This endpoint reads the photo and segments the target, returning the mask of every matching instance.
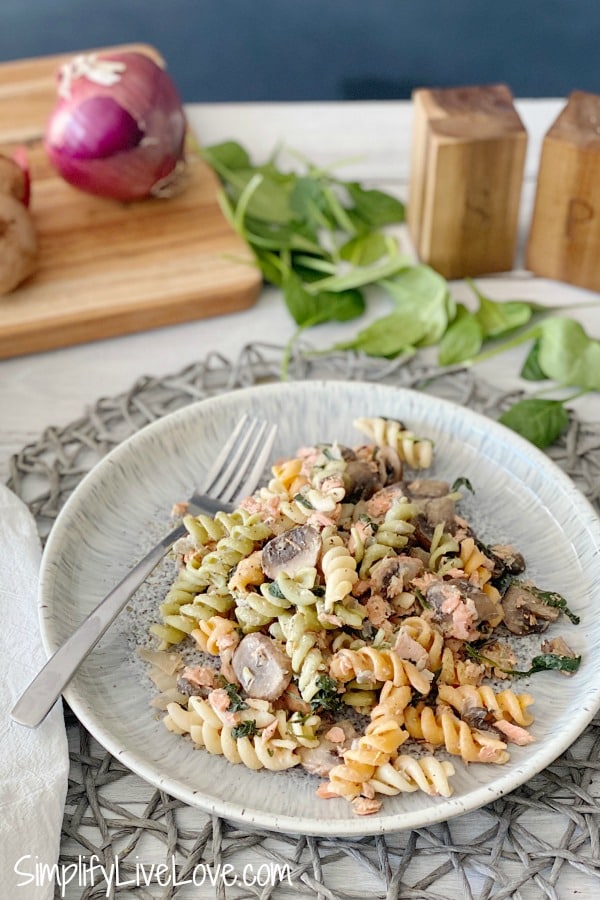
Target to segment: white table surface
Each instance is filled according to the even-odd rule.
[[[79,416],[98,398],[127,390],[138,376],[170,374],[216,349],[232,359],[247,342],[266,339],[284,344],[294,326],[275,288],[265,288],[255,306],[247,311],[63,349],[0,361],[0,479],[7,479],[9,457],[26,443],[37,439],[47,425],[63,426]],[[208,144],[236,138],[248,148],[256,161],[264,161],[278,143],[294,148],[316,163],[327,164],[350,159],[340,171],[345,175],[389,190],[403,199],[407,198],[411,134],[411,104],[400,101],[376,102],[253,104],[198,104],[188,108],[191,123],[203,143]],[[595,308],[571,311],[593,336],[600,336],[600,298],[597,294],[532,276],[520,268],[531,212],[542,137],[562,106],[561,100],[519,100],[518,108],[529,134],[525,181],[522,198],[520,245],[514,273],[477,280],[496,299],[525,298],[558,305],[592,301]],[[481,376],[500,385],[529,387],[517,377],[526,350],[521,348],[479,366]],[[310,340],[320,347],[328,347],[336,340],[351,336],[365,323],[324,326],[310,333]],[[600,420],[600,396],[589,393],[574,404],[582,418]],[[387,310],[387,301],[375,291],[370,301],[368,317],[374,318]],[[463,283],[453,284],[455,298],[469,301],[471,294]],[[411,247],[404,227],[397,230],[408,252]]]

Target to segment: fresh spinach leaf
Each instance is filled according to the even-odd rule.
[[[540,366],[547,376],[563,385],[574,386],[592,390],[600,390],[600,341],[589,337],[582,326],[575,320],[563,317],[551,317],[541,324],[538,357]]]
[[[467,279],[479,302],[479,309],[476,315],[485,338],[497,337],[524,325],[529,321],[532,315],[532,304],[522,301],[495,301],[483,294],[471,280]]]
[[[494,660],[484,655],[473,645],[465,643],[465,651],[468,657],[478,662],[489,665],[513,677],[527,677],[538,672],[555,670],[573,674],[579,669],[581,662],[581,656],[572,657],[549,653],[536,656],[531,661],[531,667],[527,670],[522,670],[503,668]]]
[[[352,341],[336,344],[337,349],[361,351],[370,356],[392,358],[405,353],[412,355],[415,347],[424,336],[424,327],[422,323],[415,320],[409,315],[396,311],[375,321],[357,334]]]
[[[450,492],[453,493],[460,490],[460,488],[464,486],[470,493],[475,494],[475,491],[470,481],[467,477],[462,476],[455,479],[455,480],[451,487]]]
[[[250,738],[256,735],[258,732],[256,721],[252,719],[248,719],[241,723],[232,727],[231,733],[231,737],[236,740],[247,737]]]
[[[237,686],[227,681],[224,685],[224,689],[228,695],[230,703],[228,711],[235,712],[248,708],[246,703],[239,694]]]
[[[527,590],[533,594],[544,603],[552,607],[557,608],[567,616],[573,624],[580,624],[580,618],[569,609],[566,599],[557,592],[543,590],[534,586],[527,585]]]
[[[380,231],[370,231],[355,236],[340,247],[340,258],[356,266],[363,266],[373,264],[382,258],[388,251],[388,242],[385,235]]]
[[[392,276],[410,265],[410,259],[395,252],[382,257],[377,261],[369,265],[349,266],[345,270],[316,283],[317,291],[337,291],[353,289],[375,283]]]
[[[392,296],[396,310],[404,316],[410,317],[420,324],[421,333],[418,342],[418,346],[425,346],[438,343],[446,331],[449,322],[456,314],[455,304],[450,294],[446,280],[427,265],[415,265],[404,269],[394,276],[380,281],[381,286]]]
[[[251,160],[246,150],[238,143],[234,141],[225,141],[225,142],[207,147],[200,148],[200,155],[219,173],[222,171],[228,173],[237,169],[247,169],[251,167]]]
[[[342,706],[342,702],[338,684],[334,679],[327,675],[321,675],[317,677],[316,685],[318,689],[310,703],[312,710],[315,711],[320,709],[332,712],[338,712]]]
[[[263,165],[255,165],[242,145],[232,140],[197,150],[216,171],[224,187],[218,198],[226,217],[251,248],[265,280],[280,287],[297,328],[286,348],[282,370],[285,374],[294,341],[304,329],[331,320],[343,321],[361,315],[366,307],[361,288],[377,284],[391,296],[394,310],[339,347],[385,357],[410,356],[426,345],[437,344],[439,365],[467,363],[472,365],[530,341],[534,342],[520,374],[528,380],[555,379],[561,386],[572,385],[587,390],[600,390],[600,341],[592,339],[577,322],[533,302],[521,300],[497,301],[484,294],[472,281],[468,281],[479,303],[475,313],[452,298],[446,281],[426,265],[416,265],[401,255],[397,241],[381,229],[404,219],[404,206],[397,198],[375,189],[368,189],[354,181],[344,181],[300,158],[306,168],[302,174],[281,169],[278,150]],[[566,427],[568,416],[561,401],[531,399],[517,404],[502,417],[503,422],[542,447],[548,446]]]
[[[457,304],[456,315],[439,342],[438,361],[440,365],[448,365],[457,364],[473,358],[480,351],[483,341],[483,331],[476,315],[471,312],[462,304]]]
[[[285,301],[289,311],[297,324],[304,327],[308,327],[328,321],[347,321],[362,315],[365,308],[364,296],[357,290],[349,290],[336,293],[323,291],[316,293],[308,291],[306,287],[300,280],[294,271],[288,270],[283,278],[282,287]]]
[[[547,376],[540,366],[539,357],[539,339],[535,340],[521,369],[520,376],[524,379],[532,381],[537,381],[546,380]]]
[[[514,677],[526,677],[541,671],[549,671],[554,670],[569,673],[574,673],[579,669],[581,662],[581,656],[572,657],[549,653],[537,656],[532,659],[530,669],[524,671],[516,670],[504,670]]]
[[[298,221],[303,221],[317,228],[332,228],[332,222],[330,218],[327,200],[322,185],[317,181],[306,176],[297,178],[295,182],[289,198],[290,209]]]
[[[568,426],[568,416],[562,401],[537,398],[527,398],[518,402],[500,416],[499,421],[514,431],[518,433],[540,448],[543,449],[553,443],[563,432]]]
[[[346,182],[345,187],[354,205],[354,213],[370,228],[379,228],[386,225],[404,222],[405,208],[403,203],[394,197],[377,189],[366,189],[356,182]]]

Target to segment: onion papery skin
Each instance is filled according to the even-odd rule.
[[[62,85],[60,79],[67,77],[62,69],[59,78],[59,92],[63,91],[47,124],[45,135],[45,149],[51,163],[68,183],[86,192],[126,202],[161,194],[165,182],[176,181],[184,166],[184,146],[187,123],[178,92],[169,74],[149,57],[137,52],[95,54],[94,61],[119,63],[125,67],[114,84],[100,84],[84,75],[72,78]]]

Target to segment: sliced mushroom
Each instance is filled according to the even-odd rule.
[[[455,500],[448,495],[443,497],[430,499],[425,502],[424,507],[424,514],[428,524],[434,527],[439,524],[443,524],[445,530],[451,532],[455,531]]]
[[[431,546],[433,536],[434,528],[423,514],[420,514],[411,520],[415,528],[413,537],[418,546],[429,553]]]
[[[273,538],[263,547],[261,564],[264,573],[270,578],[275,579],[280,573],[284,573],[292,577],[304,567],[315,567],[321,547],[321,540],[319,532],[311,526],[305,525],[293,528],[280,534]]]
[[[200,696],[206,698],[209,692],[207,688],[191,682],[186,678],[182,676],[177,679],[176,686],[178,691],[183,695],[188,697],[193,696]]]
[[[434,479],[417,479],[412,481],[407,485],[409,494],[411,498],[436,498],[445,497],[450,491],[450,486],[448,482]]]
[[[509,631],[518,635],[542,632],[546,630],[551,622],[555,622],[559,616],[559,610],[544,603],[523,585],[513,581],[501,600],[504,611],[504,622]]]
[[[244,637],[235,651],[232,661],[233,669],[241,685],[249,697],[267,700],[275,700],[285,691],[291,679],[292,672],[291,661],[272,638],[259,633],[251,633]]]
[[[450,492],[450,487],[447,481],[431,479],[415,479],[407,485],[407,495],[417,507],[420,515],[431,529],[442,522],[447,531],[455,531],[455,501]]]
[[[345,488],[346,488],[345,502],[356,503],[362,499],[367,500],[377,491],[381,489],[382,485],[380,480],[378,471],[366,461],[357,460],[353,460],[348,463],[345,471],[343,475]]]
[[[344,445],[338,444],[337,446],[343,459],[348,462],[357,459],[356,453],[353,449]]]
[[[468,707],[461,713],[461,719],[467,723],[471,729],[490,732],[499,738],[500,734],[494,726],[494,719],[491,713],[486,709],[482,707],[474,707]]]
[[[423,566],[421,560],[411,556],[401,555],[392,557],[385,557],[376,563],[371,570],[371,582],[373,593],[382,597],[387,600],[391,600],[403,592],[411,581],[421,573]]]

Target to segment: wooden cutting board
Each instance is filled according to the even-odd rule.
[[[0,153],[11,153],[17,144],[27,145],[32,178],[31,210],[39,237],[40,255],[38,272],[11,293],[0,297],[0,359],[235,311],[251,306],[259,294],[261,279],[248,249],[223,216],[217,201],[218,182],[213,172],[194,154],[189,154],[188,184],[182,194],[168,200],[149,200],[125,204],[84,193],[64,182],[50,166],[42,145],[43,129],[56,100],[55,76],[60,65],[75,54],[0,64]],[[137,44],[117,49],[136,49]]]

